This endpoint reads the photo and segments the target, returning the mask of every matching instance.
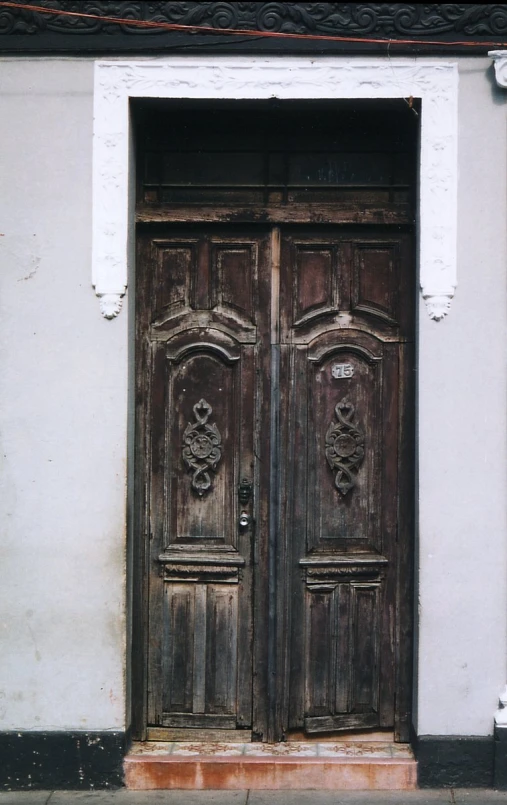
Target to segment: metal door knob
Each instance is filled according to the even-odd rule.
[[[248,527],[250,523],[250,517],[247,512],[242,511],[240,515],[239,520],[239,528],[244,529]]]

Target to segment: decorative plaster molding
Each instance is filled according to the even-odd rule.
[[[495,75],[498,86],[503,88],[507,88],[507,50],[493,50],[488,52],[488,55],[493,59],[495,71]]]
[[[121,310],[122,304],[122,293],[110,293],[102,294],[98,293],[100,301],[100,310],[103,316],[108,319],[115,318]]]
[[[499,707],[495,713],[494,720],[495,718],[495,726],[505,728],[507,728],[507,684],[499,698]]]
[[[502,88],[507,88],[507,51],[503,50],[496,50],[494,51],[489,51],[488,55],[493,59],[495,71],[495,75],[498,86]],[[495,711],[494,719],[496,727],[507,728],[507,684],[499,697],[499,708]]]
[[[423,296],[430,318],[439,322],[449,311],[453,294],[449,293],[440,295],[427,295],[423,292]]]
[[[127,283],[127,248],[129,227],[134,223],[129,208],[129,98],[256,99],[367,99],[420,98],[422,102],[420,166],[419,233],[419,282],[430,317],[438,321],[447,313],[456,285],[457,205],[457,100],[458,78],[457,66],[451,63],[379,58],[355,60],[337,57],[307,58],[229,56],[211,57],[190,56],[138,61],[96,61],[95,66],[94,113],[93,216],[93,281],[103,314],[110,318],[118,314]]]

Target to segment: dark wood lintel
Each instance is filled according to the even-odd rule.
[[[392,202],[377,206],[362,204],[305,204],[262,206],[252,205],[231,207],[194,205],[183,206],[166,205],[154,206],[142,205],[137,208],[136,217],[137,223],[192,223],[196,222],[239,223],[304,223],[323,224],[330,223],[349,224],[410,225],[414,223],[413,212],[408,204]]]

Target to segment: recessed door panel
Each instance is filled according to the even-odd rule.
[[[380,669],[379,644],[380,585],[376,583],[352,582],[307,584],[305,609],[307,614],[306,629],[305,705],[304,726],[308,732],[328,731],[379,726],[379,673]]]
[[[257,243],[236,243],[230,242],[213,245],[212,264],[213,290],[215,303],[225,310],[229,309],[248,322],[253,323],[255,318],[254,307],[255,284],[257,280],[256,273],[256,259]]]
[[[170,364],[169,379],[170,388],[167,421],[170,449],[166,452],[169,498],[167,507],[169,518],[167,534],[168,545],[193,541],[213,542],[234,546],[236,542],[236,503],[233,486],[229,480],[235,476],[234,467],[238,460],[239,442],[239,424],[237,416],[242,405],[239,396],[239,358],[229,364],[219,353],[197,351],[188,355],[177,364]]]
[[[339,546],[332,544],[342,540],[354,540],[366,547],[379,548],[378,514],[382,477],[380,472],[382,447],[378,428],[381,388],[381,358],[358,350],[351,346],[338,344],[336,348],[319,359],[307,358],[309,362],[308,408],[308,476],[315,479],[314,488],[309,488],[308,523],[308,549],[330,550]]]
[[[156,266],[155,271],[153,312],[154,316],[163,311],[168,311],[172,316],[181,309],[188,308],[190,303],[191,289],[191,284],[197,260],[197,241],[188,240],[181,242],[154,242],[154,247]]]
[[[366,312],[391,324],[397,324],[399,320],[398,306],[399,302],[399,278],[398,274],[399,260],[397,243],[358,243],[354,244],[354,270],[352,276],[352,302],[353,310]]]
[[[336,279],[338,275],[336,264],[338,257],[336,248],[326,242],[296,242],[292,256],[294,263],[294,322],[297,324],[322,313],[338,307],[338,296]]]

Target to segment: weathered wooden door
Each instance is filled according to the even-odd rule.
[[[259,739],[280,739],[292,729],[309,733],[366,728],[395,728],[398,738],[407,738],[408,663],[404,639],[410,628],[411,374],[412,370],[413,290],[410,236],[388,227],[198,225],[147,229],[139,237],[138,276],[138,384],[139,428],[143,441],[138,444],[139,488],[145,498],[147,631],[147,734],[160,737],[174,729],[249,730]]]
[[[140,387],[146,403],[146,494],[146,528],[149,532],[148,691],[147,723],[150,727],[173,728],[227,729],[252,728],[253,694],[254,566],[265,561],[256,537],[265,527],[269,478],[262,463],[269,455],[269,337],[271,251],[269,231],[189,228],[140,238],[139,274],[140,310],[138,343],[141,355]]]
[[[290,635],[278,667],[285,667],[285,710],[281,709],[280,724],[309,733],[339,730],[395,727],[398,738],[408,739],[407,693],[410,575],[411,448],[413,287],[410,237],[379,228],[356,230],[303,227],[285,230],[282,238],[280,311],[281,343],[282,499],[280,521],[279,579],[287,579],[286,606],[278,611],[282,633]]]

